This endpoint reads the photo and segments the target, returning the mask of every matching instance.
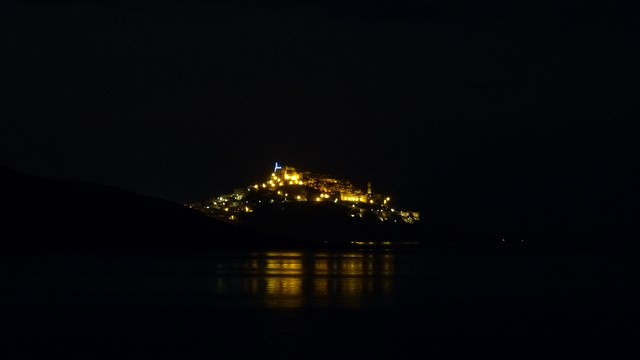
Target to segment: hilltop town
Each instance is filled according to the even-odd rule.
[[[409,224],[414,224],[420,221],[420,212],[399,209],[394,206],[391,196],[373,192],[371,181],[367,183],[366,190],[355,186],[350,180],[337,178],[327,175],[298,170],[291,166],[281,166],[276,162],[272,172],[263,180],[247,186],[235,189],[233,193],[215,196],[199,203],[184,204],[187,206],[201,211],[209,216],[226,222],[241,223],[248,218],[258,208],[299,204],[331,203],[343,208],[346,217],[374,219],[384,222],[399,222]]]

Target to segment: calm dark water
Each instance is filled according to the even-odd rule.
[[[608,247],[495,249],[476,247],[453,246],[445,247],[385,250],[321,251],[248,251],[60,253],[33,255],[7,255],[3,258],[2,293],[5,329],[9,330],[12,355],[42,356],[55,352],[64,356],[126,358],[209,358],[215,354],[230,354],[237,357],[286,358],[323,358],[336,353],[348,357],[382,358],[417,344],[424,348],[434,336],[478,336],[599,335],[615,333],[636,334],[639,302],[635,253],[624,248]]]

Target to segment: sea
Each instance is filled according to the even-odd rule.
[[[370,247],[343,249],[138,250],[76,251],[2,255],[1,298],[6,358],[109,358],[113,359],[258,358],[262,359],[413,358],[414,352],[469,350],[463,346],[445,347],[440,337],[465,337],[503,339],[540,337],[555,338],[638,334],[639,304],[637,251],[624,246],[582,245],[502,247],[498,245],[441,244],[432,246]]]

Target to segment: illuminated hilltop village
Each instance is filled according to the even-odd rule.
[[[276,163],[272,173],[262,182],[234,190],[233,194],[220,195],[201,203],[186,205],[192,208],[197,209],[214,218],[229,222],[241,222],[259,207],[294,203],[324,203],[329,202],[344,207],[347,216],[353,218],[374,218],[381,221],[401,222],[411,224],[420,220],[420,214],[416,211],[399,210],[393,207],[390,196],[373,193],[370,181],[366,190],[355,187],[349,180],[339,179],[324,175],[298,171],[294,167],[282,166]]]

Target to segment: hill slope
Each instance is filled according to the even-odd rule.
[[[31,250],[133,248],[147,249],[158,248],[186,248],[254,246],[266,242],[274,246],[279,244],[276,239],[269,239],[244,229],[214,220],[195,210],[167,200],[144,196],[114,187],[89,183],[46,179],[21,173],[7,168],[1,168],[0,178],[4,186],[0,189],[2,217],[2,233],[0,247],[6,249],[20,249]]]

